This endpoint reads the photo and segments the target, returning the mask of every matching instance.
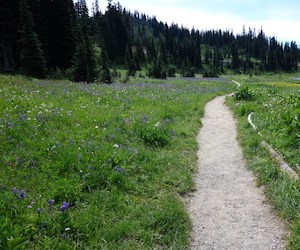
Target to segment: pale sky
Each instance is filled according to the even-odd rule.
[[[150,16],[156,16],[157,20],[170,24],[173,22],[180,26],[182,25],[187,28],[195,27],[195,29],[204,30],[212,29],[233,30],[234,33],[241,33],[244,25],[245,25],[247,32],[249,27],[258,31],[261,26],[268,37],[275,36],[279,42],[295,41],[300,45],[300,0],[208,0],[119,0],[121,5],[132,12],[135,10]],[[104,14],[107,4],[107,0],[99,0],[99,6]],[[85,0],[90,8],[94,0]]]

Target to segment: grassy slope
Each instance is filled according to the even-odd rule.
[[[236,79],[243,83],[247,83],[250,91],[253,95],[253,99],[249,101],[237,101],[232,98],[228,98],[228,104],[234,112],[238,122],[239,138],[243,148],[248,167],[256,173],[258,178],[258,185],[264,185],[265,189],[270,201],[274,206],[276,210],[285,220],[288,226],[291,230],[291,234],[288,238],[289,249],[300,249],[300,214],[299,210],[300,202],[300,188],[299,181],[294,181],[284,174],[279,171],[277,163],[272,159],[266,149],[260,145],[261,138],[253,130],[247,122],[247,116],[249,112],[254,112],[254,123],[258,125],[258,130],[262,132],[266,140],[281,152],[292,167],[295,167],[295,163],[299,161],[299,139],[295,138],[296,128],[289,129],[292,124],[286,122],[282,115],[290,112],[291,113],[298,109],[289,101],[300,94],[300,85],[291,80],[289,76],[273,76],[267,77],[256,77],[251,79],[243,77]]]
[[[22,248],[49,248],[64,249],[73,248],[142,249],[165,248],[184,249],[187,245],[189,225],[188,217],[177,194],[186,192],[192,188],[192,175],[195,169],[197,144],[195,138],[206,101],[219,93],[232,91],[232,85],[227,83],[178,81],[161,83],[105,85],[85,85],[72,83],[30,80],[20,77],[0,76],[0,215],[0,238],[3,249],[15,246]],[[62,212],[62,205],[64,201],[69,203],[69,208]],[[26,191],[25,198],[19,197],[22,189]],[[49,199],[54,199],[54,205],[47,204]],[[16,186],[17,194],[11,193]]]

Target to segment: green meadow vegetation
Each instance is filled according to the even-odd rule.
[[[263,185],[270,202],[274,205],[275,209],[284,220],[292,233],[288,236],[288,249],[299,249],[300,243],[300,189],[299,180],[293,180],[286,174],[281,172],[278,167],[278,163],[271,157],[269,153],[260,143],[262,139],[253,129],[246,120],[249,113],[253,112],[252,122],[257,126],[257,130],[262,133],[263,139],[267,142],[282,155],[286,162],[299,174],[300,150],[300,87],[299,80],[288,75],[281,75],[272,74],[268,75],[251,77],[235,77],[238,81],[242,83],[242,87],[236,91],[235,96],[226,100],[233,111],[238,121],[239,139],[244,152],[248,167],[255,172],[258,178],[258,185]]]
[[[196,136],[205,103],[216,95],[233,92],[233,84],[228,81],[178,79],[166,80],[145,80],[145,82],[107,85],[75,83],[64,81],[39,80],[16,76],[0,75],[0,84],[0,242],[0,249],[167,249],[186,249],[188,244],[189,219],[179,196],[193,189],[193,176],[196,166]]]

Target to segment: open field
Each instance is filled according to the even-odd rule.
[[[288,75],[271,75],[256,77],[240,77],[236,79],[246,86],[241,92],[250,94],[248,100],[229,98],[226,100],[233,111],[238,121],[239,137],[244,153],[249,168],[255,172],[258,178],[258,185],[264,185],[266,193],[270,201],[284,220],[291,231],[291,235],[288,238],[288,245],[289,249],[299,249],[300,243],[300,214],[299,210],[300,202],[300,191],[299,180],[293,180],[284,173],[280,172],[277,164],[269,153],[260,143],[263,138],[269,143],[280,153],[290,166],[299,174],[299,170],[297,166],[300,162],[299,154],[300,150],[300,85],[296,79]],[[263,137],[262,139],[247,122],[247,117],[250,112],[253,112],[253,123],[257,126],[257,130],[262,133]]]
[[[128,84],[97,85],[77,84],[59,81],[30,80],[22,77],[0,76],[0,215],[0,246],[5,249],[21,248],[82,249],[90,248],[123,249],[139,249],[168,248],[183,249],[187,247],[189,228],[189,219],[178,194],[187,192],[193,188],[192,176],[196,166],[196,134],[200,126],[200,121],[205,103],[218,94],[232,92],[233,86],[230,82],[175,80]]]

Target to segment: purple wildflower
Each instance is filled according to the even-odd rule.
[[[94,169],[93,168],[90,164],[88,167],[88,171],[89,169],[90,171]]]
[[[21,161],[22,160],[18,157],[16,157],[16,164],[19,165],[20,165]]]
[[[20,121],[25,121],[26,119],[26,115],[22,114],[20,114],[19,117]]]
[[[14,187],[12,191],[13,194],[16,195],[18,191],[16,187]]]
[[[24,199],[25,197],[25,190],[24,189],[20,190],[20,194],[19,192],[20,196],[20,199]]]
[[[53,203],[54,205],[54,200],[53,199],[49,199],[48,202],[50,208],[52,208]]]
[[[60,208],[60,209],[62,212],[66,212],[69,207],[69,203],[65,202],[63,202],[63,203]]]
[[[39,214],[41,214],[42,210],[41,208],[37,208],[36,212]]]
[[[117,166],[114,168],[114,172],[115,171],[119,173],[123,173],[126,171],[124,169],[119,166]]]

